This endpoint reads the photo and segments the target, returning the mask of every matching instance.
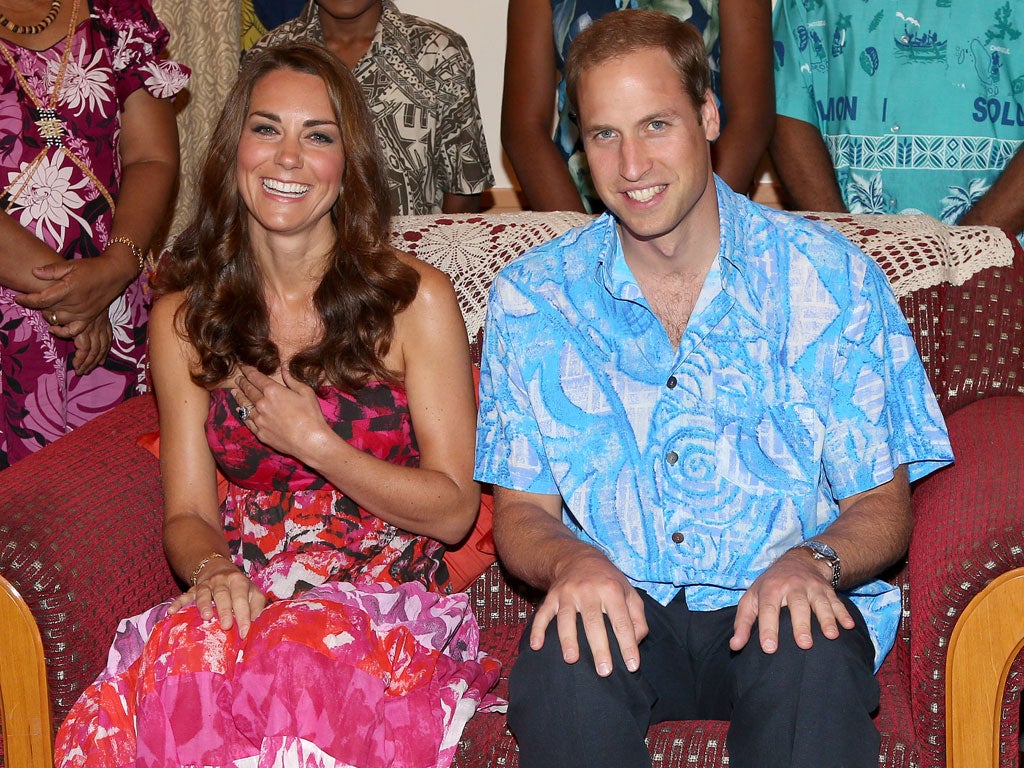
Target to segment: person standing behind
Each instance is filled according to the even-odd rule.
[[[0,3],[0,304],[0,468],[10,465],[148,387],[146,344],[148,308],[144,256],[167,214],[178,174],[178,141],[171,98],[188,83],[188,69],[161,57],[170,36],[146,0],[38,0],[28,3]]]
[[[258,42],[254,50],[284,42],[311,41],[325,46],[350,68],[360,84],[371,111],[385,161],[394,214],[413,214],[473,212],[480,210],[480,194],[494,184],[476,93],[473,62],[463,37],[437,23],[400,12],[390,0],[309,0],[300,17],[271,31]]]
[[[894,4],[888,0],[836,0],[827,3],[779,0],[774,17],[777,123],[770,154],[795,209],[879,213],[927,213],[948,224],[989,224],[1021,234],[1024,228],[1024,76],[1024,16],[1015,2],[971,3],[958,1],[910,0]]]
[[[724,114],[724,128],[711,149],[715,170],[735,191],[745,194],[751,190],[757,166],[767,148],[773,125],[774,100],[771,61],[771,0],[732,0],[726,3],[704,0],[509,0],[507,41],[501,122],[502,142],[530,208],[537,210],[572,210],[598,212],[604,209],[590,181],[583,145],[565,93],[564,64],[572,40],[593,21],[614,10],[639,7],[669,12],[701,29],[712,70],[712,88]],[[557,124],[552,137],[551,122],[557,99]]]
[[[912,525],[908,484],[952,460],[948,436],[906,322],[879,265],[827,226],[750,202],[712,174],[710,149],[720,125],[702,42],[694,28],[665,13],[623,9],[599,19],[575,39],[566,64],[568,96],[576,108],[595,186],[609,212],[528,253],[498,274],[489,299],[480,388],[475,477],[495,486],[494,537],[502,562],[512,574],[547,593],[523,638],[509,681],[509,725],[518,741],[522,767],[650,768],[645,732],[656,721],[684,719],[730,720],[727,748],[734,768],[869,768],[877,766],[880,738],[870,716],[879,703],[875,671],[895,640],[900,614],[900,590],[878,576],[906,552]]]

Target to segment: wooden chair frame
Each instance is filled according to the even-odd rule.
[[[1014,569],[996,578],[972,600],[957,621],[951,636],[946,665],[946,712],[947,768],[997,768],[1000,762],[1000,727],[1004,694],[1009,669],[1024,645],[1024,569]]]
[[[34,619],[21,595],[7,580],[0,576],[0,708],[4,745],[4,761],[7,768],[53,768],[51,718],[48,698],[45,660],[40,635]]]

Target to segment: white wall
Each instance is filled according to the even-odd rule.
[[[511,187],[512,183],[502,157],[500,138],[500,112],[506,31],[507,0],[394,0],[401,11],[434,20],[456,31],[466,39],[474,59],[478,95],[496,188]]]

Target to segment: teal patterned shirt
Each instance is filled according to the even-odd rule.
[[[532,250],[498,274],[490,296],[482,367],[476,467],[477,480],[524,492],[561,495],[564,521],[581,539],[603,550],[632,583],[665,605],[683,588],[691,610],[712,610],[735,605],[751,583],[787,549],[825,529],[839,514],[837,501],[889,481],[898,465],[907,464],[912,481],[949,462],[952,456],[943,421],[907,325],[881,269],[831,228],[749,202],[716,179],[721,223],[720,249],[677,350],[648,304],[624,258],[614,219],[607,215]],[[871,631],[879,664],[894,640],[901,607],[898,587],[874,579],[849,591]]]
[[[824,136],[848,210],[857,213],[926,213],[952,225],[984,194],[1024,141],[1024,14],[1020,3],[1001,0],[778,0],[774,14],[777,113],[813,124]]]

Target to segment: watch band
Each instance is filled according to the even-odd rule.
[[[833,548],[824,542],[816,539],[806,539],[799,544],[794,548],[805,548],[810,550],[814,559],[826,562],[830,566],[832,571],[830,584],[833,590],[838,590],[841,577],[841,560],[839,556]]]

